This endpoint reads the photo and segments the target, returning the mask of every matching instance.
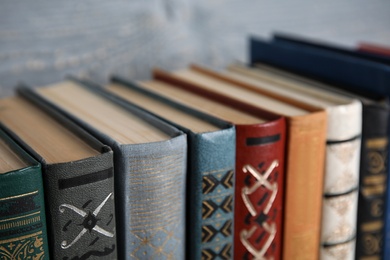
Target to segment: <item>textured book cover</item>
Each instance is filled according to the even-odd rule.
[[[12,259],[34,259],[38,260],[49,259],[48,242],[47,238],[44,196],[43,184],[41,168],[40,164],[31,157],[24,151],[4,132],[0,129],[0,138],[21,160],[25,161],[28,166],[18,169],[0,174],[0,258],[5,260]]]
[[[128,80],[117,76],[112,78],[112,82],[121,86],[121,90],[128,91],[128,96],[109,87],[104,93],[119,102],[129,102],[173,125],[187,134],[188,146],[187,189],[187,212],[186,237],[187,241],[186,252],[186,259],[229,259],[233,257],[233,224],[234,188],[235,176],[234,172],[235,162],[235,130],[233,125],[158,95],[143,88]],[[218,127],[218,130],[203,132],[198,132],[183,126],[179,120],[168,120],[164,112],[153,110],[148,110],[148,107],[137,101],[137,97],[131,97],[132,93],[137,93],[152,99],[157,103],[162,103],[200,119]]]
[[[287,117],[287,135],[288,137],[286,145],[286,182],[284,208],[283,239],[283,247],[282,251],[283,255],[289,259],[304,259],[318,256],[319,248],[319,235],[321,215],[321,206],[323,183],[323,174],[325,147],[326,121],[326,115],[324,111],[317,111],[306,115],[293,117]],[[219,98],[219,99],[242,103],[248,105],[238,97],[236,98],[222,91],[217,91],[206,90],[202,84],[195,85],[193,84],[191,88],[201,94]],[[207,75],[217,78],[222,82],[233,83],[219,74],[215,73],[211,73]],[[156,78],[169,80],[173,83],[175,79],[174,75],[170,78],[166,75],[159,73]],[[191,68],[199,73],[207,73],[196,65]],[[307,183],[307,189],[302,189],[302,183]],[[268,109],[261,106],[261,104],[255,105],[259,108]],[[311,163],[307,164],[308,159]],[[305,225],[301,225],[302,221]]]
[[[187,151],[186,136],[174,127],[135,107],[128,104],[117,105],[119,109],[123,109],[167,134],[170,138],[164,141],[133,144],[120,143],[112,137],[100,131],[91,125],[80,119],[79,115],[68,112],[68,107],[55,103],[38,92],[33,92],[34,97],[72,120],[103,143],[108,145],[114,150],[114,161],[116,216],[116,223],[121,228],[116,229],[118,248],[118,259],[151,259],[155,258],[184,259],[185,235],[185,198]],[[72,83],[104,98],[109,102],[113,102],[94,89],[80,82],[72,81]]]
[[[378,104],[367,104],[363,103],[363,126],[362,147],[360,188],[359,197],[357,234],[356,259],[366,259],[370,257],[373,259],[381,259],[383,253],[383,245],[386,234],[385,231],[385,222],[387,221],[386,206],[386,195],[388,176],[388,132],[389,106]]]
[[[74,161],[54,163],[47,163],[44,157],[35,151],[31,145],[15,134],[13,125],[6,125],[8,133],[26,150],[41,163],[43,171],[43,180],[45,192],[46,216],[51,258],[64,260],[96,258],[117,259],[117,253],[114,197],[113,152],[109,147],[104,145],[69,120],[39,101],[28,88],[19,87],[18,94],[52,117],[65,128],[73,133],[98,152],[98,155]]]
[[[386,206],[387,197],[386,188],[388,180],[388,145],[387,141],[388,131],[388,120],[389,114],[388,103],[385,99],[377,101],[360,98],[363,103],[362,141],[361,148],[359,196],[358,204],[357,235],[356,244],[356,259],[365,259],[365,257],[379,257],[383,256],[385,260],[389,254],[390,250],[386,250],[388,242],[386,229],[385,226],[388,222],[385,211],[390,207]],[[357,89],[352,84],[353,79],[344,79],[352,83],[342,85],[336,85],[338,89],[348,90],[355,94],[354,97],[359,98],[356,94],[375,98],[380,96],[381,91],[377,89],[380,84],[377,78],[371,77],[371,85],[367,85],[361,89]],[[295,65],[289,63],[280,56],[278,60],[274,60],[272,64],[278,67],[286,68],[312,78],[318,78],[319,74],[312,74],[312,70],[306,67],[305,62],[296,62]],[[374,175],[370,164],[375,165],[377,162],[381,170]],[[258,61],[265,62],[262,58],[251,57],[254,64]],[[289,52],[295,52],[295,49],[304,49],[305,46],[289,49]],[[359,77],[355,75],[345,75],[345,77]],[[326,70],[327,67],[322,67],[318,70]],[[297,70],[293,67],[298,66],[300,70]],[[344,59],[342,55],[339,59]],[[273,55],[279,55],[274,52]]]

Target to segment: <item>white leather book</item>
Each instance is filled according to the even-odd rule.
[[[265,68],[250,68],[235,65],[230,67],[228,72],[220,72],[232,80],[241,81],[243,86],[282,100],[287,103],[293,103],[299,102],[327,110],[328,119],[324,188],[324,195],[323,199],[320,259],[326,260],[343,259],[354,259],[355,253],[357,209],[358,195],[360,154],[362,121],[362,103],[357,99],[351,98],[322,89],[317,88],[303,81],[290,77],[282,72]],[[211,72],[199,67],[194,67],[205,73]]]

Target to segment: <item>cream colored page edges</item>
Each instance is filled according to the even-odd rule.
[[[95,150],[74,134],[64,127],[58,122],[38,108],[29,102],[20,97],[14,97],[12,98],[4,99],[0,101],[0,120],[11,130],[15,133],[34,150],[45,159],[47,163],[57,163],[78,160],[100,154]]]
[[[108,89],[112,92],[127,100],[148,110],[160,116],[178,124],[198,133],[216,131],[221,129],[214,125],[182,111],[178,109],[172,107],[164,103],[147,96],[139,92],[118,84],[108,84]]]
[[[7,144],[4,140],[0,139],[0,174],[20,169],[28,166],[30,165],[19,157]]]
[[[311,105],[315,105],[324,108],[331,106],[348,104],[352,101],[346,97],[329,92],[322,89],[315,88],[303,82],[298,82],[294,80],[277,75],[268,73],[259,69],[255,69],[238,66],[230,66],[228,72],[225,72],[226,75],[238,80],[240,80],[264,90],[271,91],[276,94],[294,99]]]
[[[211,114],[214,116],[235,124],[250,124],[263,123],[267,121],[265,120],[240,111],[230,107],[208,99],[185,90],[170,86],[170,85],[163,82],[157,81],[144,81],[142,82],[138,82],[142,87],[156,93],[180,103],[184,104],[200,111]]]
[[[125,144],[130,144],[151,142],[167,140],[169,136],[130,112],[119,106],[76,84],[72,82],[63,82],[39,89],[38,92],[58,105],[67,111],[75,115],[82,120],[111,137],[120,143]]]
[[[308,111],[286,103],[277,100],[257,93],[253,91],[242,88],[233,84],[221,81],[189,69],[173,72],[178,77],[187,80],[195,84],[200,85],[204,88],[210,90],[215,91],[221,94],[247,103],[273,112],[281,115],[288,116],[299,116],[308,114]]]

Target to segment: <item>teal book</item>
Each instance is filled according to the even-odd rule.
[[[2,127],[6,133],[35,159],[42,166],[42,176],[37,173],[34,180],[27,176],[20,176],[26,186],[26,193],[35,191],[27,191],[30,186],[36,186],[38,181],[43,179],[47,231],[50,258],[60,260],[101,258],[108,259],[117,259],[114,187],[113,162],[113,152],[109,147],[103,144],[66,118],[43,104],[34,101],[31,96],[21,92],[18,96],[0,100],[0,115]],[[19,248],[23,250],[18,257],[4,258],[0,259],[42,259],[40,258],[28,258],[28,254],[33,248]],[[20,201],[15,207],[20,210],[32,203],[33,198],[27,201],[27,196],[25,201]],[[32,220],[21,218],[21,225]],[[36,238],[33,245],[38,245],[40,239]],[[3,180],[0,185],[8,185]],[[17,219],[20,215],[16,215],[12,218]],[[16,248],[14,241],[11,247]],[[35,188],[39,193],[42,189]],[[15,193],[18,189],[12,189]]]
[[[119,103],[129,102],[173,125],[187,134],[188,148],[187,192],[186,229],[186,259],[229,259],[233,257],[233,223],[235,150],[235,127],[231,124],[174,101],[170,100],[150,91],[135,83],[119,77],[113,77],[111,83],[106,90],[99,88],[105,95]]]
[[[49,259],[48,245],[46,228],[45,211],[44,195],[41,165],[17,145],[4,131],[0,130],[0,259],[34,259],[38,260]]]
[[[185,213],[186,203],[185,198],[187,155],[187,143],[186,136],[183,132],[151,115],[129,104],[119,104],[103,95],[98,91],[78,82],[69,80],[35,90],[23,88],[18,90],[34,99],[54,109],[74,122],[103,143],[111,147],[114,153],[114,171],[116,214],[116,233],[118,248],[118,259],[184,259],[185,249]]]

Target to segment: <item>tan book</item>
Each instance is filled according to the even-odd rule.
[[[206,74],[192,66],[191,68],[172,73],[156,70],[154,74],[156,79],[176,85],[186,85],[188,89],[202,95],[206,93],[223,96],[228,99],[236,100],[287,117],[287,123],[286,173],[284,214],[283,255],[284,259],[318,259],[319,253],[321,216],[324,168],[327,119],[325,111],[315,106],[308,105],[301,102],[288,103],[284,100],[278,100],[264,93],[262,94],[242,87],[240,81],[232,81],[220,74]]]

